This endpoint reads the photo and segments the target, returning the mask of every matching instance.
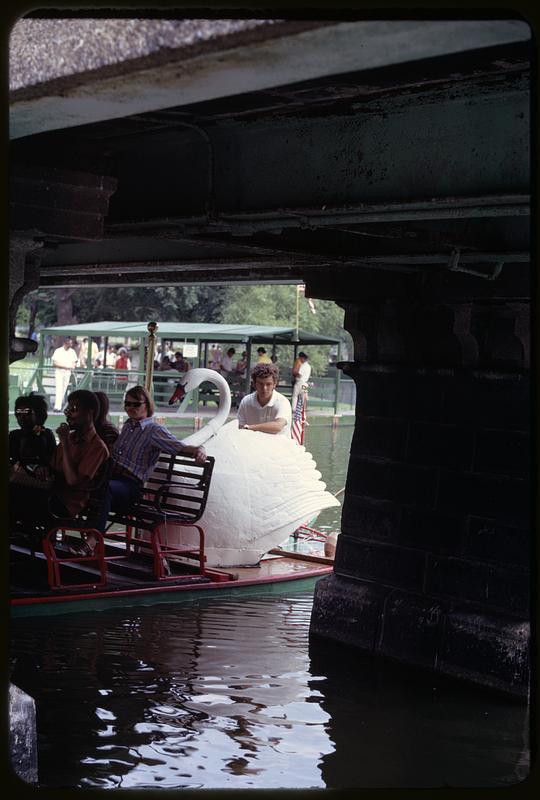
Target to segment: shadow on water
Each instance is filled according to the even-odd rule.
[[[322,756],[320,767],[325,786],[329,788],[386,787],[390,788],[503,787],[519,783],[527,777],[529,769],[529,709],[517,700],[440,676],[435,676],[400,664],[369,656],[351,648],[313,637],[309,645],[310,671],[321,695],[320,704],[329,717],[327,732],[335,748]]]

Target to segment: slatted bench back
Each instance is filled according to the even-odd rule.
[[[182,454],[172,455],[162,453],[151,475],[145,484],[142,500],[142,505],[147,505],[153,506],[156,501],[158,506],[165,514],[195,522],[200,519],[205,509],[214,465],[214,457],[208,457],[203,465],[197,464],[192,456]]]

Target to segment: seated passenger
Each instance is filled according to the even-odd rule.
[[[87,503],[93,479],[108,457],[107,447],[97,434],[94,425],[94,420],[99,410],[99,402],[93,392],[85,390],[76,390],[69,395],[67,405],[64,411],[67,420],[56,429],[60,441],[51,458],[49,464],[54,474],[54,482],[52,488],[44,489],[32,488],[11,483],[9,496],[10,506],[10,521],[30,522],[50,526],[55,517],[74,517]]]
[[[119,435],[119,430],[111,421],[108,416],[109,408],[109,399],[105,392],[96,390],[95,394],[99,402],[99,412],[94,422],[94,425],[99,437],[104,441],[110,453],[115,442]]]
[[[204,463],[206,456],[204,448],[184,444],[154,419],[154,401],[144,386],[133,386],[125,394],[124,405],[128,418],[124,424],[111,452],[112,466],[111,477],[102,518],[98,526],[101,531],[105,529],[109,510],[126,512],[139,499],[144,483],[152,472],[162,452],[173,454],[182,453],[193,454],[197,463]]]
[[[16,399],[14,412],[20,429],[10,431],[9,436],[9,458],[10,464],[15,465],[17,469],[26,466],[47,465],[56,447],[56,441],[52,431],[44,427],[48,414],[47,402],[43,396],[36,394],[31,394],[27,396],[20,396]]]
[[[271,363],[257,363],[251,371],[251,379],[256,391],[243,397],[238,410],[238,424],[240,429],[246,429],[273,434],[290,435],[292,413],[290,401],[283,395],[275,390],[279,377],[278,367]]]
[[[171,366],[172,368],[177,370],[183,373],[187,372],[191,367],[190,363],[185,359],[182,352],[177,351],[174,356],[174,361]]]

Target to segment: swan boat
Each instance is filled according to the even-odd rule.
[[[312,523],[322,509],[341,505],[336,497],[328,492],[311,454],[289,436],[239,429],[237,419],[227,423],[231,405],[230,387],[223,376],[211,369],[195,368],[187,373],[170,400],[170,404],[193,391],[204,382],[211,382],[218,389],[219,399],[216,415],[199,430],[182,440],[186,444],[205,447],[207,454],[215,458],[212,486],[200,524],[204,528],[208,544],[205,550],[208,566],[221,567],[253,566],[270,550],[286,541],[296,530]],[[186,535],[183,531],[182,538],[186,542]]]
[[[183,440],[187,444],[204,444],[208,453],[216,459],[207,506],[200,522],[210,546],[205,547],[205,569],[187,573],[177,566],[165,580],[156,578],[151,551],[143,546],[133,548],[126,557],[125,544],[105,535],[104,548],[108,567],[106,583],[97,564],[91,560],[71,559],[61,567],[67,575],[62,586],[52,589],[47,578],[49,566],[46,554],[22,542],[12,542],[10,546],[10,597],[12,617],[105,609],[118,604],[129,606],[154,603],[201,600],[218,595],[262,594],[312,590],[316,581],[333,570],[333,556],[324,537],[305,523],[323,508],[340,504],[326,489],[310,453],[288,437],[239,430],[236,420],[225,425],[230,409],[230,390],[224,378],[212,370],[195,369],[190,371],[178,394],[191,391],[204,381],[211,380],[220,392],[220,403],[215,417],[203,428]],[[292,543],[293,550],[279,547],[287,540]]]

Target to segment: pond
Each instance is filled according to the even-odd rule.
[[[309,639],[312,594],[286,590],[278,597],[222,598],[96,612],[14,620],[10,633],[10,658],[13,682],[36,699],[40,782],[41,787],[160,789],[235,789],[421,787],[504,787],[522,780],[527,772],[527,709],[515,701],[389,663],[383,663],[327,641]],[[333,493],[344,485],[352,427],[311,426],[307,441]],[[319,523],[330,528],[339,526],[339,510],[332,509]]]

